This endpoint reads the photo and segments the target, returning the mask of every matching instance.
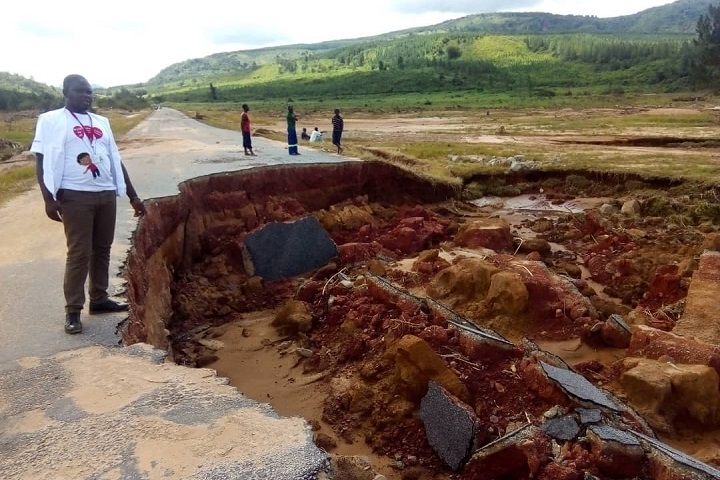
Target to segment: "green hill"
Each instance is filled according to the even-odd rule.
[[[204,80],[220,80],[232,76],[242,79],[252,71],[268,65],[288,65],[299,58],[306,65],[309,59],[321,57],[332,57],[336,51],[359,50],[385,45],[391,47],[408,42],[408,37],[444,34],[491,34],[514,35],[588,33],[620,35],[639,34],[667,35],[671,34],[694,35],[699,17],[707,12],[708,0],[679,0],[670,4],[645,10],[636,14],[611,18],[599,18],[592,16],[558,15],[543,13],[489,13],[472,15],[431,26],[398,31],[372,37],[326,42],[308,45],[293,45],[215,54],[174,64],[164,69],[148,82],[149,87],[172,84],[176,87],[185,87],[188,82]],[[255,80],[263,81],[263,74]]]
[[[5,72],[0,72],[0,111],[7,110],[14,110],[33,109],[37,108],[46,109],[56,104],[61,103],[62,95],[61,90],[19,75],[12,74]]]

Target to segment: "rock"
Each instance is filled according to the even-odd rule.
[[[682,316],[673,330],[677,334],[695,339],[713,345],[720,346],[720,322],[718,322],[717,305],[717,300],[720,295],[720,252],[706,251],[701,255],[698,269],[693,273],[689,289],[687,293],[685,309]]]
[[[561,262],[559,265],[560,268],[564,270],[567,275],[574,279],[580,279],[582,276],[582,269],[576,264],[568,262]]]
[[[528,308],[529,293],[520,276],[520,275],[510,272],[499,272],[492,276],[490,286],[487,293],[486,302],[492,311],[502,314],[509,315],[517,315],[522,313]]]
[[[475,446],[475,441],[479,426],[479,421],[471,407],[463,403],[435,382],[431,380],[427,394],[422,398],[419,415],[424,425],[428,443],[443,461],[452,469],[457,471],[462,467]]]
[[[562,441],[570,441],[576,439],[580,433],[580,429],[575,419],[571,416],[565,416],[563,417],[553,418],[541,425],[541,429],[551,438]]]
[[[303,348],[298,348],[295,352],[301,357],[305,358],[309,358],[313,356],[313,351],[309,349]]]
[[[463,478],[474,479],[505,479],[536,478],[538,473],[547,463],[547,459],[553,457],[551,441],[538,427],[527,425],[507,434],[503,437],[476,451],[466,465],[463,471]]]
[[[327,452],[334,450],[337,446],[337,442],[333,438],[326,434],[318,432],[314,436],[314,442],[318,447]]]
[[[460,380],[455,373],[450,370],[443,360],[423,339],[410,335],[406,335],[398,342],[395,357],[395,373],[397,380],[406,386],[409,399],[419,401],[427,392],[429,381],[434,381],[455,396],[468,403],[470,396],[468,389]]]
[[[611,478],[637,478],[642,473],[645,457],[645,452],[636,437],[628,433],[606,425],[593,425],[588,428],[586,434],[590,442],[591,451],[597,459],[596,465],[600,472]]]
[[[388,252],[377,242],[365,243],[357,243],[353,242],[340,245],[338,248],[338,254],[343,264],[351,264],[375,259],[378,255],[382,254],[386,256],[390,256]]]
[[[312,329],[312,316],[306,303],[295,300],[289,300],[278,312],[272,323],[273,326],[283,335],[295,335],[301,332],[307,332]]]
[[[197,342],[210,350],[217,351],[221,350],[226,347],[223,342],[219,340],[209,339],[201,339]]]
[[[703,245],[703,249],[714,251],[720,251],[720,233],[711,233],[706,236]]]
[[[643,325],[632,326],[632,339],[627,351],[627,357],[640,357],[657,360],[664,357],[672,358],[677,364],[694,364],[705,365],[715,369],[720,376],[720,347],[701,342],[672,333],[656,329]]]
[[[688,418],[705,425],[717,425],[720,421],[720,392],[718,388],[719,377],[715,370],[703,365],[674,365],[653,360],[634,358],[625,358],[622,363],[623,372],[619,380],[630,402],[640,411],[654,428],[671,432],[676,421],[683,422]]]
[[[355,456],[332,456],[331,460],[332,478],[338,480],[374,480],[378,474],[373,471],[370,461],[367,457]]]
[[[497,252],[504,251],[514,251],[513,238],[510,231],[510,226],[505,220],[499,219],[483,219],[469,222],[461,226],[454,239],[455,244],[462,247],[473,248],[487,248]]]
[[[347,395],[349,398],[348,412],[353,413],[357,413],[368,414],[372,412],[375,398],[375,392],[368,386],[360,381],[352,385],[347,391]]]
[[[497,268],[481,259],[473,258],[467,258],[460,261],[456,264],[439,272],[430,282],[426,288],[429,296],[438,300],[444,300],[452,306],[458,303],[469,302],[479,302],[484,300],[490,287],[492,276],[499,272]]]
[[[580,424],[584,425],[601,422],[603,418],[602,412],[600,409],[596,409],[576,408],[575,410],[578,414],[580,418]]]
[[[547,240],[539,238],[529,238],[523,240],[519,247],[519,251],[523,253],[539,252],[540,254],[545,255],[550,254],[552,249],[550,244]]]
[[[612,214],[616,212],[617,208],[613,205],[609,204],[604,204],[600,206],[599,211],[602,215],[607,216]]]
[[[439,257],[440,249],[433,249],[424,251],[419,254],[415,263],[431,263],[437,261]]]
[[[343,230],[357,230],[366,225],[374,225],[378,222],[373,216],[373,210],[368,206],[345,205],[343,206],[332,206],[327,210],[320,210],[314,213],[315,216],[326,230],[330,231]]]
[[[629,200],[624,203],[621,209],[621,213],[627,215],[635,216],[640,215],[641,211],[641,206],[638,200]]]
[[[618,348],[626,348],[630,345],[632,336],[632,331],[620,315],[614,314],[613,313],[603,325],[601,331],[601,335],[603,340],[607,345]]]

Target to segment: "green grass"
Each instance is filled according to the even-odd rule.
[[[23,166],[0,172],[0,206],[16,196],[32,188],[36,184],[35,165]]]

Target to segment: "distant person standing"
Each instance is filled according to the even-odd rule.
[[[340,154],[342,153],[343,149],[341,145],[341,139],[344,128],[344,121],[340,114],[340,110],[335,108],[334,113],[335,114],[332,118],[332,124],[333,128],[332,135],[332,144],[337,147],[337,153]]]
[[[298,142],[296,128],[296,124],[298,117],[294,112],[293,106],[288,106],[288,111],[286,119],[287,120],[288,140],[288,147],[289,155],[301,155],[298,151]]]
[[[252,145],[251,134],[251,126],[249,117],[248,112],[250,107],[246,104],[243,104],[242,107],[243,112],[241,115],[241,129],[243,140],[243,146],[245,155],[250,155],[255,156]]]
[[[63,223],[67,248],[64,278],[65,314],[65,333],[76,334],[83,332],[80,315],[85,303],[85,283],[89,276],[89,314],[128,311],[129,305],[111,300],[108,295],[110,252],[115,230],[117,197],[127,195],[137,217],[145,214],[144,204],[135,191],[121,158],[108,119],[90,112],[93,96],[89,82],[81,75],[68,75],[63,82],[64,108],[50,111],[39,116],[31,151],[36,154],[37,178],[44,201],[46,215],[52,220]]]

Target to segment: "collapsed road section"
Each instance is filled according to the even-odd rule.
[[[714,300],[720,292],[720,269],[713,189],[669,190],[635,180],[602,185],[577,177],[514,180],[519,198],[469,202],[458,187],[426,179],[382,162],[352,162],[329,165],[277,166],[209,176],[182,183],[179,196],[152,201],[134,236],[126,271],[132,314],[122,331],[125,343],[145,342],[166,350],[175,362],[190,366],[211,366],[246,394],[259,384],[269,392],[261,398],[290,415],[304,415],[316,431],[316,443],[329,452],[342,453],[347,445],[358,445],[386,459],[391,469],[383,475],[400,479],[681,479],[718,478],[720,427],[720,337]],[[292,396],[312,388],[307,410]],[[285,363],[263,367],[268,362],[283,358]]]

